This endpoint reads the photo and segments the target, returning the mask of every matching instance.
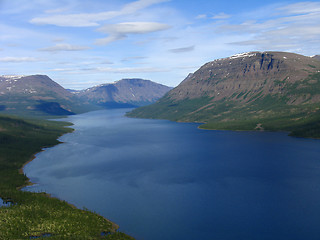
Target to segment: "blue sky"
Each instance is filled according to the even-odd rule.
[[[227,57],[237,53],[252,51],[288,51],[310,56],[320,53],[320,1],[265,1],[237,0],[211,1],[199,0],[195,1],[183,0],[30,0],[0,0],[0,75],[20,74],[24,75],[37,74],[46,74],[65,88],[82,89],[124,78],[141,78],[148,79],[170,86],[177,86],[189,73],[194,71],[207,62],[219,58]]]

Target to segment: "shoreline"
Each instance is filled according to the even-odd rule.
[[[250,129],[252,130],[246,129],[241,129],[216,128],[204,128],[200,126],[202,126],[208,123],[204,122],[196,121],[185,121],[175,120],[160,118],[145,118],[132,116],[128,116],[127,113],[123,116],[130,118],[142,119],[157,120],[161,120],[173,122],[178,123],[184,123],[199,124],[196,128],[200,130],[215,131],[225,131],[244,132],[278,132],[287,134],[287,136],[297,138],[320,140],[320,136],[316,136],[300,135],[296,133],[294,133],[294,130],[283,130],[279,129],[275,130],[264,129],[258,128],[260,129]]]
[[[34,156],[32,156],[31,159],[24,163],[22,167],[18,170],[19,174],[25,175],[27,178],[27,179],[24,185],[17,187],[17,190],[22,191],[22,189],[28,186],[33,186],[31,185],[37,184],[32,182],[31,182],[29,178],[28,178],[24,172],[24,170],[23,170],[26,165],[31,162],[37,157],[35,156],[38,153],[34,154]]]
[[[31,186],[37,184],[37,183],[30,182],[32,181],[27,176],[24,171],[24,167],[28,164],[32,162],[37,156],[36,157],[37,154],[45,151],[45,149],[50,148],[52,148],[60,144],[61,144],[65,143],[60,141],[58,143],[52,146],[48,147],[44,147],[41,151],[34,153],[30,159],[22,165],[22,167],[18,170],[19,174],[25,175],[27,179],[24,185],[17,187],[18,192],[19,191],[23,191],[22,189],[26,187]],[[52,199],[56,199],[65,203],[70,206],[74,209],[76,209],[84,211],[93,212],[89,209],[80,209],[73,204],[70,203],[66,201],[56,197],[54,197],[50,194],[46,192],[41,193],[46,195],[45,196]],[[101,217],[105,220],[111,224],[111,226],[112,226],[110,231],[112,234],[117,232],[120,227],[119,225],[115,223],[103,216],[99,214],[95,213],[96,214]],[[68,133],[66,133],[57,137],[57,140],[64,135]],[[72,130],[71,134],[74,130],[73,128]]]
[[[6,134],[0,134],[1,139],[10,139],[10,141],[3,141],[0,153],[3,163],[0,169],[0,197],[5,200],[9,200],[14,204],[6,208],[0,208],[0,219],[4,219],[0,225],[0,239],[19,239],[40,238],[47,234],[61,238],[67,238],[72,235],[74,238],[99,239],[110,234],[113,235],[106,237],[113,239],[132,240],[133,238],[119,231],[119,226],[103,216],[82,206],[77,207],[58,197],[54,197],[44,191],[29,191],[23,187],[34,184],[25,173],[25,166],[38,157],[38,153],[49,149],[63,142],[58,139],[67,133],[73,132],[74,129],[65,127],[73,124],[66,122],[58,122],[46,120],[27,119],[19,118],[0,118],[0,127],[6,126]]]
[[[40,153],[45,151],[46,148],[51,148],[63,143],[59,141],[58,143],[52,146],[48,147],[44,147],[41,151],[34,153],[28,161],[24,163],[20,169],[18,170],[19,174],[25,175],[27,178],[26,183],[24,185],[17,187],[17,190],[20,190],[25,187],[35,185],[36,183],[31,182],[31,181],[27,176],[24,171],[24,167],[28,164],[32,162],[37,156],[36,155]],[[60,136],[56,139],[58,140],[61,136],[65,135],[64,134]],[[65,134],[67,134],[66,132]]]

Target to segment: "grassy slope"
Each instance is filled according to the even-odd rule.
[[[43,92],[33,96],[34,95],[22,94],[23,93],[6,94],[0,95],[0,115],[6,115],[11,116],[13,115],[27,117],[35,117],[45,119],[52,116],[70,115],[63,110],[63,109],[68,111],[71,113],[75,113],[77,114],[100,109],[102,108],[98,106],[91,104],[81,102],[80,99],[73,95],[70,99],[65,99],[58,96],[47,90],[43,90]],[[52,108],[53,103],[57,104],[58,103],[62,109],[59,108]]]
[[[57,139],[60,135],[73,131],[69,128],[63,128],[69,123],[42,121],[37,123],[18,119],[14,119],[6,117],[0,117],[0,197],[5,200],[14,203],[9,207],[0,207],[0,239],[29,239],[33,236],[41,236],[44,234],[50,234],[49,239],[133,239],[122,233],[107,234],[102,237],[101,232],[115,232],[116,226],[109,221],[98,215],[89,211],[77,209],[65,202],[54,198],[50,198],[46,193],[38,193],[24,192],[17,189],[27,184],[28,178],[19,172],[20,168],[44,147],[49,147],[59,143]]]
[[[261,99],[254,104],[245,106],[240,105],[233,101],[220,101],[212,104],[207,98],[188,100],[173,103],[169,101],[156,103],[156,104],[136,109],[126,115],[130,117],[167,119],[175,121],[190,122],[198,122],[205,123],[199,128],[208,129],[233,130],[255,130],[258,124],[262,126],[264,130],[275,131],[286,131],[291,132],[289,135],[303,137],[320,138],[320,115],[319,104],[306,104],[302,106],[289,106],[282,102],[276,97],[266,97]],[[199,109],[203,104],[201,103],[210,104],[209,108]]]
[[[255,130],[258,124],[265,130],[278,131],[289,131],[291,135],[295,136],[304,137],[320,138],[320,103],[312,103],[307,100],[320,93],[320,72],[310,76],[301,84],[285,84],[283,87],[287,95],[268,95],[264,96],[258,93],[254,96],[249,92],[242,94],[251,98],[246,104],[233,99],[223,99],[215,102],[213,98],[205,97],[194,99],[185,99],[181,101],[174,101],[167,95],[155,104],[136,109],[126,115],[130,117],[150,118],[167,119],[175,121],[196,122],[206,123],[199,128],[208,129],[235,130]],[[298,104],[287,104],[291,96],[298,96],[305,97],[305,102]]]

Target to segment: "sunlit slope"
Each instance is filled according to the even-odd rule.
[[[194,73],[189,75],[180,85],[172,90],[153,105],[139,108],[127,115],[133,117],[169,119],[175,121],[198,122],[206,123],[200,128],[213,129],[254,130],[278,130],[293,131],[294,135],[313,137],[320,137],[320,110],[320,62],[316,58],[308,57],[292,53],[280,52],[249,52],[251,53],[238,54],[224,59],[220,59],[207,63]]]

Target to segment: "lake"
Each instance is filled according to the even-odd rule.
[[[320,140],[306,139],[290,137],[285,133],[277,132],[246,132],[201,130],[197,128],[198,124],[188,123],[178,123],[162,120],[133,119],[124,117],[124,113],[131,109],[116,109],[92,112],[68,117],[67,121],[74,123],[75,131],[60,138],[64,143],[39,153],[36,158],[24,168],[26,175],[36,184],[26,188],[30,191],[44,191],[69,202],[80,208],[85,207],[102,215],[120,225],[120,230],[140,240],[243,240],[283,240],[320,239]]]
[[[11,201],[4,201],[1,197],[0,199],[0,207],[9,207],[13,204],[12,203]]]

